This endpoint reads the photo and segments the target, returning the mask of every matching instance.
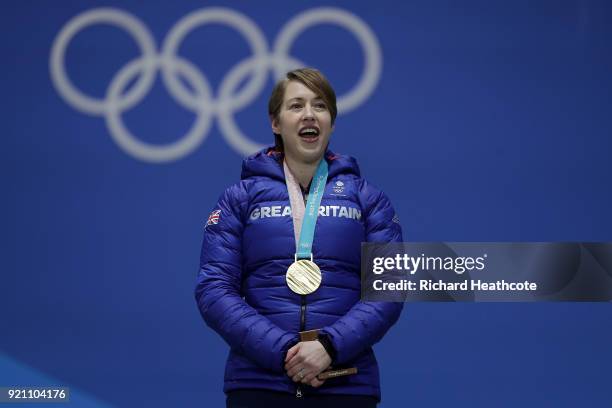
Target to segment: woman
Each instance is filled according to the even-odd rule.
[[[320,408],[345,403],[355,407],[375,407],[380,398],[378,368],[371,346],[381,339],[398,318],[402,307],[401,303],[360,302],[360,242],[401,242],[401,229],[389,200],[384,194],[361,178],[358,166],[353,158],[335,154],[327,149],[337,113],[335,92],[323,75],[315,69],[299,69],[290,72],[275,87],[269,100],[269,112],[276,145],[247,158],[243,163],[241,181],[226,190],[208,220],[205,230],[196,294],[199,309],[206,323],[224,338],[231,348],[226,367],[224,389],[229,407],[316,406]]]

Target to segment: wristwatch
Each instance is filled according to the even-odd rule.
[[[317,339],[322,345],[328,354],[331,359],[332,363],[334,362],[336,355],[336,351],[334,348],[332,343],[327,334],[319,334]]]

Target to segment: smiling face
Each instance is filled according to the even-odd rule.
[[[322,157],[328,144],[333,128],[331,113],[324,100],[299,81],[289,81],[286,86],[282,104],[277,117],[272,120],[272,129],[275,134],[281,134],[285,155],[295,160],[306,163],[315,163]]]

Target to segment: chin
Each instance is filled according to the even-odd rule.
[[[325,149],[321,146],[316,146],[318,147],[307,148],[303,148],[299,149],[300,156],[301,156],[304,161],[309,162],[313,162],[318,160],[324,155],[325,151]]]

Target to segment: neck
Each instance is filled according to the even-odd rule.
[[[285,158],[287,165],[299,183],[305,189],[310,183],[321,159],[311,163],[297,160],[288,155],[285,155]]]

